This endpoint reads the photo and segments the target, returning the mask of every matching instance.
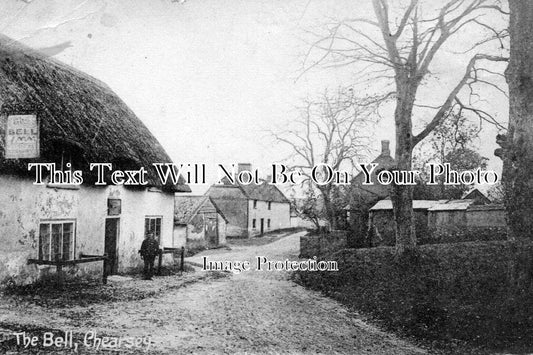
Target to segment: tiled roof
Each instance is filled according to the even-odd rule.
[[[488,204],[484,205],[472,205],[468,207],[468,210],[474,211],[478,211],[497,210],[504,210],[504,205],[502,204]]]
[[[442,203],[437,204],[430,208],[429,211],[447,211],[460,210],[464,210],[468,209],[470,205],[472,205],[475,201],[476,200],[468,199],[462,199],[460,200],[449,200]]]
[[[174,222],[177,224],[184,224],[188,223],[195,213],[209,198],[208,196],[175,196],[175,203]]]
[[[252,183],[248,185],[238,184],[239,183],[232,184],[226,180],[220,185],[212,185],[206,193],[206,194],[215,199],[244,199],[266,201],[285,203],[289,203],[290,202],[280,190],[275,185],[269,184],[266,180],[261,180],[259,185]]]
[[[477,201],[479,205],[479,203],[489,203],[491,202],[489,198],[479,190],[476,188],[474,188],[470,190],[463,194],[462,199],[473,199]]]
[[[214,200],[209,197],[205,195],[201,196],[194,196],[175,196],[175,200],[174,221],[175,224],[186,224],[199,212],[217,212],[227,223],[227,219],[220,209],[219,209]],[[206,202],[210,202],[211,206]],[[207,208],[202,208],[205,206]]]
[[[413,210],[443,211],[475,210],[498,210],[503,209],[503,205],[496,204],[480,205],[475,205],[475,200],[471,199],[463,199],[459,200],[413,200]],[[388,199],[378,201],[370,210],[374,211],[383,210],[392,210],[392,201]]]
[[[285,203],[289,203],[289,201],[281,191],[274,185],[269,184],[263,180],[263,183],[259,185],[252,184],[248,185],[239,185],[240,187],[248,198],[254,200],[268,201]]]
[[[428,210],[437,204],[438,204],[445,201],[442,200],[413,200],[413,209],[417,210],[418,209]],[[392,201],[388,199],[386,200],[381,200],[376,203],[370,210],[392,210]]]

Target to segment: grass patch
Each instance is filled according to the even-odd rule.
[[[132,280],[120,282],[109,282],[105,286],[100,279],[85,277],[65,277],[61,279],[54,276],[49,276],[29,285],[14,285],[3,289],[3,296],[11,299],[19,303],[28,302],[42,307],[55,308],[67,308],[77,306],[83,307],[101,303],[114,302],[134,301],[162,295],[167,291],[183,287],[202,280],[226,277],[225,273],[217,272],[194,273],[190,271],[195,269],[186,264],[186,271],[182,272],[175,268],[162,268],[162,275],[154,277],[154,281],[142,280],[141,269],[139,273],[127,274],[125,276],[133,276]]]

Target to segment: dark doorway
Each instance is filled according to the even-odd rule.
[[[218,237],[218,229],[217,220],[216,216],[212,217],[213,216],[205,216],[205,238],[210,245],[213,246],[217,246],[219,242]]]
[[[264,231],[264,218],[261,218],[260,221],[260,234],[263,235]]]
[[[107,218],[105,224],[105,246],[104,253],[107,254],[108,258],[104,265],[108,275],[116,274],[118,269],[118,255],[117,244],[119,232],[119,218]]]

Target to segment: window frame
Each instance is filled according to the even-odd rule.
[[[268,210],[272,210],[271,209],[272,202],[270,201],[268,201]]]
[[[60,161],[52,161],[52,163],[55,163],[55,167],[56,171],[74,171],[82,168],[82,164],[80,162],[80,158],[83,154],[83,152],[79,146],[63,139],[55,139],[51,142],[59,144],[56,146],[62,147],[61,152],[61,157]],[[80,190],[80,184],[69,184],[63,183],[59,184],[50,182],[51,175],[49,171],[44,179],[46,187],[49,188],[71,190]],[[67,168],[67,163],[71,165]]]
[[[53,259],[54,252],[53,248],[54,246],[53,225],[61,225],[61,235],[59,251],[60,258],[56,260],[62,261],[75,260],[77,236],[77,223],[76,219],[44,219],[39,221],[38,248],[38,260],[56,261],[55,256]],[[64,236],[65,238],[64,227],[67,223],[72,225],[70,246],[69,254],[67,258],[64,257]],[[48,226],[48,246],[47,259],[43,251],[43,235],[41,234],[42,228],[44,225]]]
[[[257,209],[257,204],[258,200],[253,200],[253,208],[256,209]]]
[[[267,229],[270,229],[271,227],[271,220],[269,217],[267,220]]]
[[[155,240],[157,240],[160,245],[161,243],[162,230],[163,222],[163,216],[161,215],[145,215],[144,230],[143,238],[144,236],[145,238],[147,234],[150,230],[151,223],[149,221],[147,224],[147,221],[155,220],[159,219],[160,220],[159,225],[159,233],[158,235],[157,231],[153,231]],[[155,222],[155,228],[157,228],[157,222]]]
[[[252,228],[255,229],[256,229],[256,225],[257,225],[255,217],[253,220],[252,218]]]

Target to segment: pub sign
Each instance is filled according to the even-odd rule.
[[[22,115],[8,115],[5,133],[5,159],[16,159],[35,158],[39,157],[40,144],[39,143],[39,127],[37,117],[35,114],[26,114]]]

